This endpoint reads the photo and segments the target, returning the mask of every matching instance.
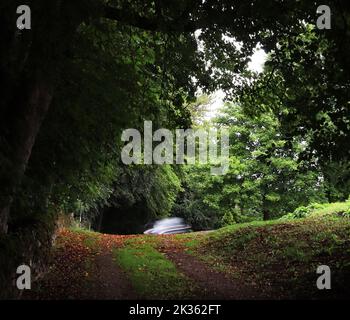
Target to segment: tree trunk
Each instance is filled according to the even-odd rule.
[[[15,99],[11,105],[10,112],[9,132],[7,138],[11,148],[10,154],[8,158],[10,162],[10,167],[1,190],[0,217],[0,235],[8,232],[8,221],[10,213],[10,208],[17,189],[21,182],[30,157],[35,140],[43,120],[47,112],[51,102],[53,89],[51,85],[44,78],[38,77],[32,84],[28,85],[30,79],[23,80],[23,85],[17,94],[18,98]]]
[[[100,232],[101,232],[103,219],[104,214],[104,210],[103,208],[100,212],[98,220],[97,231]]]
[[[270,219],[270,214],[269,210],[265,209],[263,209],[263,220],[265,221]]]
[[[10,203],[8,205],[0,209],[0,235],[3,234],[7,233],[8,227],[8,219],[9,215]]]
[[[0,63],[0,79],[7,79],[8,75],[14,72],[18,74],[12,84],[10,96],[7,102],[0,105],[0,130],[4,132],[5,140],[0,134],[0,143],[5,141],[7,149],[4,151],[7,163],[2,166],[0,174],[0,234],[7,233],[11,205],[14,200],[15,194],[23,178],[39,129],[51,103],[54,85],[59,80],[59,74],[62,69],[61,63],[68,53],[67,48],[71,47],[75,32],[80,24],[88,19],[90,13],[95,12],[92,8],[80,14],[80,2],[54,0],[56,1],[36,1],[31,9],[36,18],[36,22],[33,26],[32,30],[28,30],[20,36],[16,36],[19,40],[14,44],[14,48],[21,53],[19,61],[25,61],[25,67],[14,69],[12,65],[9,72],[5,72],[3,77],[3,67]],[[2,65],[6,66],[15,58],[9,54],[3,58],[9,60]],[[24,36],[28,37],[25,48],[15,47],[23,42]],[[8,45],[11,45],[9,35]]]

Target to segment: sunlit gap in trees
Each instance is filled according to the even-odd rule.
[[[210,99],[208,103],[205,107],[205,111],[203,114],[203,120],[208,121],[218,116],[220,110],[224,103],[225,93],[220,89],[214,92],[210,95]],[[250,61],[247,66],[248,70],[254,72],[259,73],[263,72],[264,66],[267,58],[267,54],[258,44],[250,58]],[[226,35],[222,35],[223,39],[227,42],[232,43],[239,51],[242,46],[242,44],[236,41],[233,38]],[[204,51],[204,43],[199,38],[202,30],[196,30],[195,35],[199,51]],[[203,94],[201,88],[197,88],[197,97]],[[210,65],[210,61],[207,61],[208,65]]]

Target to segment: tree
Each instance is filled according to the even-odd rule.
[[[299,161],[299,155],[305,148],[302,140],[295,139],[291,145],[283,137],[279,120],[272,111],[254,116],[249,116],[244,112],[245,108],[237,103],[227,103],[221,115],[216,121],[216,125],[229,127],[230,133],[230,159],[228,172],[222,176],[210,176],[209,165],[196,165],[185,170],[184,188],[187,193],[180,198],[178,203],[175,207],[179,215],[189,217],[191,222],[200,228],[213,228],[226,224],[230,221],[239,222],[255,219],[267,220],[279,217],[293,210],[302,204],[307,204],[324,200],[324,191],[321,176],[320,169],[304,161]]]
[[[348,145],[350,134],[350,127],[348,117],[349,111],[349,79],[348,75],[349,63],[343,52],[348,45],[348,37],[338,35],[339,29],[330,33],[335,37],[330,40],[329,33],[319,33],[312,24],[305,24],[303,32],[294,36],[279,39],[278,43],[270,55],[264,73],[249,79],[249,84],[244,87],[241,99],[250,102],[245,105],[247,114],[257,114],[272,110],[276,116],[280,119],[282,134],[290,144],[294,139],[304,139],[307,146],[300,155],[301,159],[311,161],[322,170],[322,177],[326,180],[328,201],[344,201],[350,192],[348,188],[349,174],[347,163],[350,155]],[[340,179],[335,179],[330,171],[336,167],[343,168]],[[343,44],[338,43],[343,39]]]

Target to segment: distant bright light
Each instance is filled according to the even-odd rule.
[[[204,117],[205,120],[209,120],[217,116],[221,107],[222,107],[223,103],[224,103],[223,100],[225,96],[224,92],[221,90],[217,90],[211,95],[213,98],[212,102],[208,106],[208,110],[205,112]]]
[[[266,53],[263,49],[257,48],[251,57],[251,61],[248,64],[248,69],[252,71],[254,71],[260,73],[263,71],[263,68],[267,58],[267,54]]]
[[[217,116],[221,107],[222,107],[224,103],[223,100],[225,95],[223,91],[221,90],[217,90],[212,94],[213,98],[214,98],[212,102],[208,107],[208,111],[204,114],[204,118],[205,120],[209,120]],[[251,60],[248,64],[248,68],[251,72],[252,71],[260,73],[263,72],[264,65],[266,61],[267,57],[266,53],[263,49],[257,48],[254,51],[253,55],[251,56]]]
[[[259,73],[263,72],[264,66],[267,59],[267,55],[265,51],[257,46],[254,50],[247,67],[248,67],[248,70]],[[225,95],[222,90],[218,90],[212,93],[212,101],[210,105],[208,105],[208,110],[204,114],[204,120],[209,120],[217,116],[221,107],[223,106],[224,102],[223,100]],[[198,50],[203,52],[204,48],[203,46],[203,42],[198,39],[201,33],[201,30],[196,30],[195,35],[198,45]],[[232,38],[228,37],[224,35],[223,37],[226,42],[229,42],[234,44],[239,51],[242,46],[242,44],[236,41]]]

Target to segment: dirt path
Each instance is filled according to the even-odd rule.
[[[65,229],[61,229],[58,234],[56,246],[52,252],[51,262],[47,267],[46,271],[40,278],[33,282],[32,289],[25,292],[22,299],[39,300],[76,300],[94,299],[98,300],[135,299],[140,298],[132,286],[131,282],[126,274],[113,259],[113,249],[118,248],[122,245],[126,238],[125,236],[111,235],[107,235],[85,232],[76,232]]]
[[[69,231],[65,231],[60,234],[59,242],[54,252],[53,260],[46,275],[40,280],[33,284],[33,290],[24,298],[33,299],[76,299],[117,300],[138,299],[142,298],[133,287],[127,272],[118,266],[112,254],[114,248],[121,248],[126,238],[122,236],[100,235]],[[184,245],[172,237],[158,237],[156,246],[157,250],[164,254],[166,258],[173,262],[179,271],[193,281],[195,287],[193,298],[200,299],[250,299],[256,297],[256,292],[241,279],[237,279],[217,270],[199,258],[186,252]]]
[[[243,280],[237,279],[233,279],[224,273],[211,268],[207,264],[196,257],[185,252],[184,249],[175,244],[170,241],[166,241],[158,248],[160,252],[165,254],[167,258],[173,262],[179,270],[191,279],[197,284],[198,288],[195,293],[197,299],[216,299],[227,300],[252,299],[256,296],[254,289],[244,284]]]
[[[119,268],[113,260],[112,254],[104,254],[96,257],[95,262],[96,266],[96,270],[95,275],[91,282],[91,287],[89,291],[91,296],[89,294],[89,299],[106,300],[125,300],[136,299],[140,298],[136,293],[133,288],[125,272]]]
[[[175,264],[178,270],[194,281],[198,289],[194,291],[196,299],[223,299],[227,300],[251,298],[254,297],[254,292],[250,289],[239,279],[232,279],[227,274],[218,271],[209,266],[198,258],[185,252],[184,248],[179,243],[174,241],[170,238],[164,238],[157,250],[165,254],[167,258]],[[134,291],[127,275],[115,262],[111,254],[105,254],[96,256],[94,278],[90,280],[93,285],[89,291],[94,296],[88,297],[92,299],[136,299],[140,298]]]

